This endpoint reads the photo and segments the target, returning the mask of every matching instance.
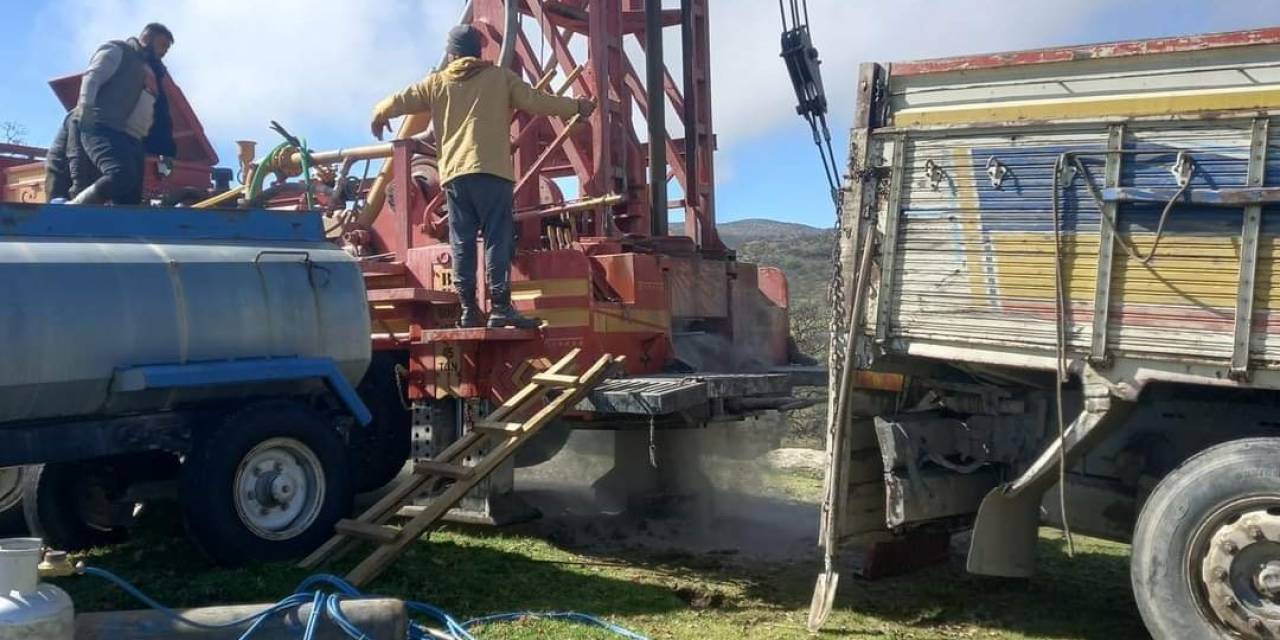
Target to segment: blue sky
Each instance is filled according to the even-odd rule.
[[[63,114],[46,81],[81,69],[98,43],[134,33],[147,20],[165,21],[174,31],[178,41],[166,62],[192,101],[226,166],[234,162],[234,140],[244,138],[275,143],[266,123],[275,118],[309,138],[312,147],[332,148],[370,142],[365,122],[374,101],[424,74],[439,57],[441,37],[461,7],[457,0],[385,0],[375,3],[353,3],[346,0],[279,0],[268,3],[245,0],[0,0],[6,20],[0,21],[0,59],[6,60],[4,86],[0,88],[0,121],[17,121],[29,128],[28,143],[44,146],[52,137]],[[853,81],[859,62],[897,60],[1280,25],[1279,0],[948,0],[810,0],[810,12],[832,103],[832,125],[842,154],[852,109]],[[827,226],[833,217],[818,163],[806,126],[792,111],[793,96],[777,53],[779,25],[776,0],[712,0],[713,96],[720,151],[717,155],[718,216],[722,220],[762,217]]]

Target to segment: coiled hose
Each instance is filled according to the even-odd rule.
[[[191,627],[206,630],[230,630],[248,625],[238,640],[251,640],[264,622],[273,616],[309,604],[313,605],[301,640],[314,640],[317,631],[326,620],[354,640],[376,640],[362,631],[342,612],[342,601],[369,597],[344,579],[328,574],[317,574],[303,580],[293,593],[260,613],[239,620],[213,625],[195,621],[160,603],[132,584],[110,571],[94,567],[84,567],[81,573],[105,580],[162,615]],[[490,615],[461,622],[442,609],[426,603],[405,601],[406,608],[443,626],[444,633],[437,632],[422,624],[411,621],[407,640],[429,640],[442,637],[454,640],[479,640],[470,631],[471,627],[533,618],[571,622],[599,628],[629,640],[649,640],[636,632],[587,614],[572,612],[553,612],[549,613],[517,612]]]

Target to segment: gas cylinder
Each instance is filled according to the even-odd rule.
[[[39,583],[38,568],[42,554],[42,540],[33,538],[0,539],[0,640],[74,640],[74,610],[71,598],[56,586]]]

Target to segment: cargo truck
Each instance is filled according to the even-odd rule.
[[[823,542],[829,552],[870,535],[973,528],[967,568],[977,574],[1030,577],[1041,523],[1132,544],[1132,586],[1143,620],[1156,638],[1266,638],[1280,635],[1280,216],[1280,131],[1280,28],[860,67],[843,205],[832,356],[828,491],[823,516]]]

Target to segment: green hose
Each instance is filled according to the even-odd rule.
[[[300,140],[300,144],[296,147],[288,141],[283,142],[276,146],[264,159],[262,165],[268,164],[280,154],[291,148],[296,148],[301,156],[301,165],[302,175],[306,188],[305,192],[307,209],[314,209],[313,187],[310,178],[311,158],[305,138]],[[247,200],[251,202],[261,194],[266,176],[269,172],[263,170],[261,165],[254,172],[253,178],[246,193]]]
[[[267,173],[263,166],[272,160],[275,155],[291,145],[287,142],[283,142],[276,147],[266,156],[264,160],[254,172],[253,178],[246,193],[247,200],[251,202],[260,195]]]

